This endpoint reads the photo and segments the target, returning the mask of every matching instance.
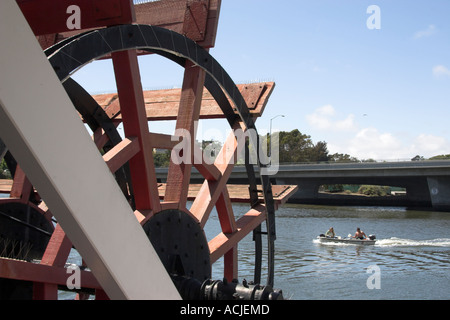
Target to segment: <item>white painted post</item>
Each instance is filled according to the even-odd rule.
[[[21,166],[90,268],[101,285],[111,299],[180,299],[179,294],[103,160],[46,58],[15,1],[7,0],[0,3],[0,136]]]

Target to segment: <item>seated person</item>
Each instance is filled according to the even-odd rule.
[[[360,228],[357,228],[357,230],[355,234],[354,238],[363,240],[366,239],[367,239],[367,238],[366,234],[362,231],[361,232]]]
[[[335,233],[333,227],[332,227],[326,232],[325,236],[328,237],[333,237],[333,238],[335,237]]]

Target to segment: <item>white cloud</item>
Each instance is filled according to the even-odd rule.
[[[433,35],[437,32],[437,29],[435,25],[429,25],[427,28],[427,29],[416,32],[414,36],[415,39],[419,39],[425,37],[429,37]]]
[[[327,146],[330,154],[339,153],[348,154],[361,160],[368,159],[373,159],[379,161],[402,161],[409,160],[418,155],[428,158],[438,155],[445,154],[450,154],[450,140],[445,137],[434,135],[430,133],[419,133],[413,136],[403,132],[397,132],[388,128],[383,130],[373,124],[369,127],[365,127],[361,123],[357,123],[354,114],[340,116],[339,112],[331,105],[326,105],[316,109],[313,113],[306,116],[310,129],[322,131],[313,134],[313,138],[320,135],[322,140],[327,142]]]
[[[354,156],[360,159],[367,159],[371,158],[376,160],[381,159],[399,159],[405,157],[405,151],[403,150],[401,141],[390,133],[384,133],[375,128],[371,127],[369,128],[365,128],[359,131],[354,138],[350,140],[348,149],[350,155]]]
[[[424,154],[431,155],[450,154],[449,143],[444,137],[440,137],[429,134],[421,134],[415,138],[413,148],[418,151],[417,153],[421,155]]]
[[[438,77],[443,76],[450,76],[450,70],[446,67],[442,65],[438,65],[434,67],[433,67],[432,71],[434,76]]]
[[[421,134],[411,139],[407,139],[403,134],[395,134],[387,132],[382,132],[374,127],[370,127],[359,130],[355,136],[344,139],[340,138],[340,141],[333,141],[327,145],[330,153],[346,153],[361,160],[368,159],[391,161],[408,160],[418,155],[428,158],[438,155],[446,154],[450,154],[450,142],[444,137],[437,136],[430,134]]]
[[[343,119],[336,119],[337,114],[335,108],[331,105],[325,105],[315,110],[314,113],[307,115],[306,118],[308,122],[313,128],[321,130],[346,131],[352,131],[356,130],[356,126],[354,120],[354,116],[352,113]]]

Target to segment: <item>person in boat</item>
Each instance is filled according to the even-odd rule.
[[[327,237],[331,237],[333,238],[335,237],[335,233],[333,227],[332,227],[326,232],[325,236]]]
[[[360,228],[358,227],[355,234],[354,238],[362,240],[364,240],[368,238],[364,232],[360,230]]]

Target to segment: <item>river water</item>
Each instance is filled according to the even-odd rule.
[[[331,300],[335,299],[346,300],[361,299],[365,300],[380,299],[450,299],[450,213],[407,210],[403,208],[369,207],[341,207],[325,206],[285,205],[276,212],[277,238],[276,242],[275,287],[283,290],[284,297],[292,300],[319,299]],[[355,232],[358,226],[368,235],[375,234],[378,240],[374,246],[361,246],[346,244],[321,244],[317,242],[316,236],[326,232],[329,227],[334,227],[336,234],[344,237]],[[251,280],[253,276],[253,244],[250,236],[239,244],[239,277]],[[214,264],[213,277],[220,278],[222,273],[221,262]],[[248,207],[235,205],[235,215],[243,214]],[[207,233],[215,233],[214,227],[206,226]]]
[[[419,299],[450,299],[450,213],[440,212],[407,210],[403,208],[375,207],[348,207],[297,205],[286,204],[276,212],[276,227],[277,231],[275,271],[275,287],[283,290],[284,297],[293,300],[324,300]],[[374,246],[362,246],[343,244],[319,244],[316,236],[327,231],[329,227],[334,227],[336,234],[344,237],[355,232],[357,226],[367,234],[375,234],[378,240]],[[254,245],[250,234],[239,245],[239,280],[246,279],[250,281],[253,277],[253,261]],[[204,229],[209,240],[220,231],[217,215],[214,211]],[[213,265],[213,279],[221,279],[223,275],[223,264],[220,260]],[[233,208],[237,218],[248,211],[248,205],[234,205]],[[71,257],[72,263],[80,263],[80,258],[75,251]],[[75,295],[61,292],[60,299],[71,299]]]

